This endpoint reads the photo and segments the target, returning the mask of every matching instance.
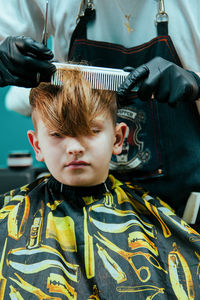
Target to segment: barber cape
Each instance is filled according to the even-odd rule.
[[[133,186],[128,183],[122,183],[110,175],[106,182],[97,186],[80,188],[65,186],[56,181],[52,176],[41,178],[32,183],[10,192],[1,196],[0,225],[0,299],[106,299],[200,299],[200,235],[182,220],[174,214],[173,210],[158,198],[154,198],[137,186]]]

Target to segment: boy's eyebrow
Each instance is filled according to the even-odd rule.
[[[105,124],[104,123],[104,120],[95,118],[96,119],[91,120],[90,122],[90,126],[101,125]]]

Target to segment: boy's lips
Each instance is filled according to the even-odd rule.
[[[89,163],[88,163],[84,161],[72,161],[66,165],[66,167],[77,168],[84,167],[85,166],[89,166]]]

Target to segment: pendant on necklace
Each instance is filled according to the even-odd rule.
[[[125,24],[126,28],[127,26],[128,33],[135,31],[134,30],[130,25],[130,21],[129,20],[131,16],[132,15],[125,15],[126,20],[127,20]]]

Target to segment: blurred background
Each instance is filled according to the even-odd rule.
[[[13,111],[11,111],[6,108],[5,97],[10,87],[0,88],[0,116],[2,127],[1,133],[0,154],[0,194],[1,194],[31,182],[37,177],[46,172],[46,169],[44,164],[36,161],[34,153],[31,146],[28,141],[27,132],[28,130],[33,128],[31,117],[25,116]]]
[[[0,88],[0,116],[2,127],[1,133],[0,154],[0,168],[5,168],[9,165],[7,163],[9,153],[15,151],[19,152],[23,151],[32,153],[33,161],[33,165],[34,167],[43,165],[35,160],[33,152],[28,140],[27,135],[27,131],[33,128],[31,118],[19,114],[13,111],[9,111],[6,107],[5,102],[5,96],[8,91],[9,87],[4,88]]]

